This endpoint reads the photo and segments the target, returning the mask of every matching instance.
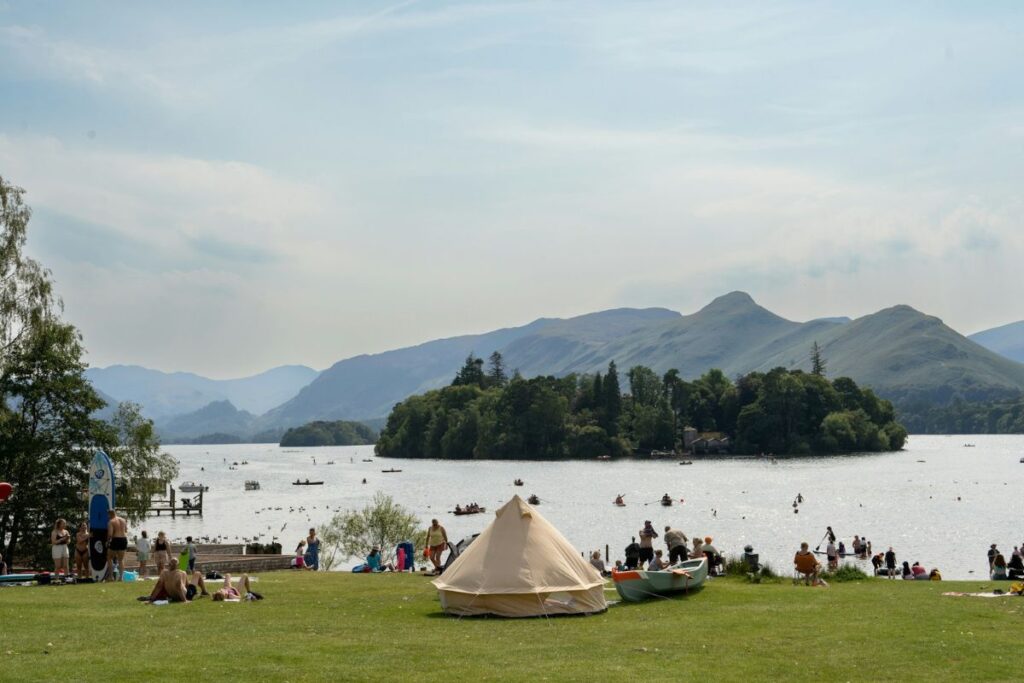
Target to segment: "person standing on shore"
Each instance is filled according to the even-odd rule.
[[[640,564],[643,566],[653,560],[654,556],[653,540],[659,536],[654,529],[650,520],[645,520],[643,528],[639,531],[640,541]]]
[[[317,537],[315,528],[310,528],[306,543],[305,562],[307,567],[315,571],[319,569],[319,555],[320,541]]]
[[[83,521],[79,526],[75,538],[75,572],[78,577],[86,577],[89,567],[89,546],[90,534],[87,522]]]
[[[686,545],[688,538],[684,533],[669,526],[665,526],[664,540],[669,551],[669,564],[675,564],[688,558],[688,549]]]
[[[895,553],[892,547],[890,546],[884,557],[886,567],[889,580],[890,579],[896,579],[896,562],[897,562]]]
[[[432,519],[431,525],[427,531],[427,546],[429,550],[429,557],[435,569],[436,573],[440,574],[442,570],[441,560],[448,541],[446,530],[439,523],[438,519]]]
[[[624,551],[625,555],[625,568],[629,570],[633,570],[638,568],[640,560],[640,546],[636,541],[636,537],[631,537],[631,543],[627,545]]]
[[[997,548],[997,544],[993,543],[987,553],[988,567],[988,571],[990,575],[992,573],[993,565],[995,559],[999,552]]]
[[[151,550],[151,546],[147,530],[141,530],[141,537],[136,538],[137,560],[138,566],[139,578],[145,579],[147,575],[147,563],[149,559]]]
[[[162,576],[165,569],[169,564],[173,549],[168,539],[167,539],[164,531],[159,531],[157,537],[154,542],[154,551],[153,555],[157,570],[158,576]]]
[[[128,546],[127,529],[127,521],[117,515],[116,510],[112,509],[108,512],[109,519],[108,528],[109,548],[108,573],[113,570],[115,563],[117,567],[117,581],[123,580],[123,561]]]
[[[59,574],[68,572],[69,568],[69,545],[71,538],[70,533],[66,527],[66,521],[62,518],[58,518],[55,523],[54,528],[51,532],[50,539],[52,549],[51,553],[55,567],[55,573]]]

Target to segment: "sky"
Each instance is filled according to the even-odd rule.
[[[729,290],[746,290],[762,305],[792,320],[867,313],[907,303],[969,333],[1024,318],[1024,48],[1024,3],[854,2],[843,3],[565,2],[97,3],[0,0],[0,176],[24,188],[33,212],[28,251],[52,270],[69,321],[81,328],[91,365],[134,364],[224,378],[246,375],[289,362],[323,368],[343,358],[445,337],[618,307],[662,306],[689,314]]]

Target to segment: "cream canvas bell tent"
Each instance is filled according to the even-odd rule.
[[[602,577],[558,531],[533,508],[517,495],[497,511],[495,519],[455,561],[432,583],[437,587],[442,608],[449,614],[468,616],[490,614],[508,617],[528,617],[601,612],[607,608]]]

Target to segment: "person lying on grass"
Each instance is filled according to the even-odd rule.
[[[261,595],[252,591],[250,587],[250,580],[248,574],[243,574],[238,583],[237,586],[232,584],[232,578],[230,574],[226,574],[224,578],[224,583],[223,587],[212,594],[213,601],[240,601],[243,597],[247,600],[260,600],[264,598]]]

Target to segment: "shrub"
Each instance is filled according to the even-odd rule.
[[[827,581],[844,582],[865,580],[870,578],[866,573],[856,566],[849,564],[844,564],[836,570],[823,574]]]

